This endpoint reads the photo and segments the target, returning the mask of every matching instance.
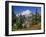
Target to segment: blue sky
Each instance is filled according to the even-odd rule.
[[[37,7],[27,6],[12,6],[12,9],[15,14],[17,14],[23,11],[28,10],[29,10],[33,13],[35,13],[37,8],[37,12],[41,14],[41,7]]]

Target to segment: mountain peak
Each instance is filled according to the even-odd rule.
[[[28,15],[32,12],[30,10],[26,10],[22,12],[22,15]]]
[[[24,16],[22,15],[26,16],[33,15],[30,13],[33,13],[29,10],[24,10],[26,11],[23,11],[15,16],[19,16],[21,15]]]

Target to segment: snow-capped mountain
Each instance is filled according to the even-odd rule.
[[[25,17],[32,16],[32,12],[30,10],[26,10],[18,14],[15,15],[18,16],[22,15],[23,16],[24,14]]]

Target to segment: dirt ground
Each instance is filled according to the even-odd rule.
[[[41,25],[32,25],[31,30],[37,30],[41,29]]]

